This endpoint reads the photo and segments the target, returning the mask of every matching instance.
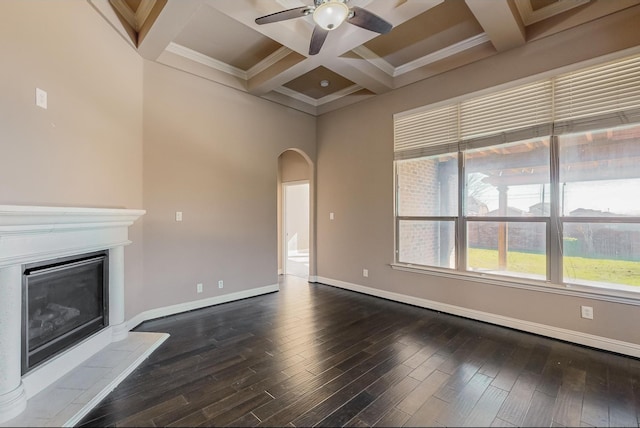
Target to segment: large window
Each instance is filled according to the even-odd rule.
[[[549,223],[549,189],[550,183],[549,152],[549,138],[544,138],[475,149],[466,151],[464,168],[465,180],[465,211],[467,244],[466,249],[466,269],[472,271],[547,280],[546,258]]]
[[[456,153],[400,161],[396,164],[397,176],[397,208],[398,220],[396,232],[399,238],[398,261],[402,263],[453,268],[456,266],[456,250],[455,241],[456,220],[458,213],[458,200],[457,196],[458,180],[458,158]]]
[[[404,160],[396,161],[397,263],[415,266],[446,268],[468,272],[591,286],[640,290],[640,125],[532,139]],[[557,180],[552,180],[552,164],[557,166]],[[459,174],[465,178],[459,186]],[[554,277],[553,272],[561,273],[560,277]],[[555,191],[557,201],[551,195]]]
[[[447,106],[395,117],[395,232],[396,236],[395,261],[397,265],[430,269],[442,269],[474,275],[517,278],[555,284],[577,285],[640,292],[640,56]]]
[[[562,253],[564,282],[608,287],[618,284],[640,287],[640,126],[634,126],[559,136],[559,155],[560,165],[559,178],[560,208],[563,244]]]

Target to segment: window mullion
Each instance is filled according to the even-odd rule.
[[[467,264],[466,223],[464,215],[464,193],[466,188],[465,169],[465,155],[463,151],[458,151],[458,217],[456,223],[456,269],[460,271],[465,271]]]
[[[547,234],[547,244],[548,250],[547,257],[548,279],[553,283],[558,284],[562,284],[563,280],[562,273],[562,250],[562,224],[559,217],[560,211],[559,155],[559,148],[558,137],[554,135],[550,140],[550,176],[551,190],[550,221],[549,225],[550,229]]]

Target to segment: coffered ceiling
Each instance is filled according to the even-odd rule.
[[[347,0],[348,7],[360,7],[372,12],[393,24],[393,30],[383,35],[346,23],[330,32],[318,55],[309,55],[309,45],[314,26],[312,17],[308,16],[262,25],[255,24],[255,18],[287,9],[313,5],[313,0],[88,0],[143,57],[314,115],[318,115],[502,52],[638,4],[640,0]]]

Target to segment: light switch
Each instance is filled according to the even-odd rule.
[[[39,88],[36,88],[36,105],[44,109],[47,109],[47,92]]]
[[[329,215],[330,220],[334,220],[335,217],[333,212],[332,211]]]
[[[183,219],[183,213],[180,211],[176,211],[175,218],[175,219],[177,222],[181,222]]]

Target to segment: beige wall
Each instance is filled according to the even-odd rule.
[[[288,148],[301,149],[312,161],[315,157],[315,118],[205,80],[152,63],[147,63],[123,40],[85,0],[29,1],[0,1],[0,51],[4,57],[0,72],[0,204],[144,208],[149,212],[129,230],[133,243],[126,248],[126,316],[128,320],[146,310],[277,283],[277,257],[276,216],[278,156]],[[48,91],[49,107],[46,111],[35,106],[35,87]],[[184,222],[174,222],[175,211],[184,211]],[[205,284],[205,293],[195,294],[197,281]],[[219,278],[226,282],[223,290],[216,289]]]
[[[317,234],[318,275],[467,308],[640,344],[640,332],[626,327],[637,318],[637,307],[620,304],[392,270],[393,238],[392,113],[444,100],[639,45],[640,8],[637,7],[462,68],[325,115],[317,120],[310,116],[157,64],[144,61],[84,0],[4,0],[0,2],[0,53],[0,204],[58,205],[145,208],[149,213],[130,230],[133,244],[126,249],[127,319],[145,310],[277,283],[277,185],[278,155],[289,148],[299,148],[311,158],[311,181],[317,180],[317,197],[312,186],[312,242]],[[37,86],[49,93],[49,110],[34,107],[34,91]],[[589,322],[578,317],[580,304],[593,305],[596,319]],[[184,222],[174,222],[175,210],[184,212]],[[196,295],[196,282],[205,283],[205,293]],[[225,289],[217,290],[217,280],[225,280]],[[362,278],[362,268],[369,268],[369,278]],[[335,220],[330,222],[327,213],[335,211]]]
[[[284,151],[279,158],[279,165],[281,176],[281,182],[289,182],[306,180],[310,180],[310,167],[306,159],[302,155],[295,151],[291,150]]]
[[[315,154],[315,118],[258,98],[152,62],[144,62],[144,178],[145,238],[144,254],[146,307],[155,308],[270,285],[277,283],[277,184],[279,154],[289,148],[299,148],[313,158]],[[196,295],[196,285],[199,281],[204,284],[204,293]],[[175,211],[183,211],[183,222],[175,222]],[[217,289],[217,280],[224,280],[224,290]]]
[[[142,208],[142,59],[100,16],[87,2],[74,0],[42,1],[2,0],[0,4],[0,52],[2,56],[0,68],[0,204]],[[137,223],[129,230],[133,243],[126,248],[126,313],[128,317],[139,312],[138,298],[142,289],[142,223]],[[48,110],[35,106],[35,90],[36,86],[48,92]]]
[[[393,270],[389,265],[394,259],[393,154],[393,114],[466,94],[640,45],[640,6],[621,12],[594,23],[586,24],[499,55],[449,72],[322,116],[318,119],[317,176],[317,264],[319,277],[373,288],[511,318],[640,344],[640,330],[626,327],[638,319],[638,306],[539,292],[430,275]],[[580,319],[580,304],[594,306],[595,320]],[[362,268],[369,269],[369,278],[362,277]],[[329,221],[329,212],[335,212],[335,220]]]

